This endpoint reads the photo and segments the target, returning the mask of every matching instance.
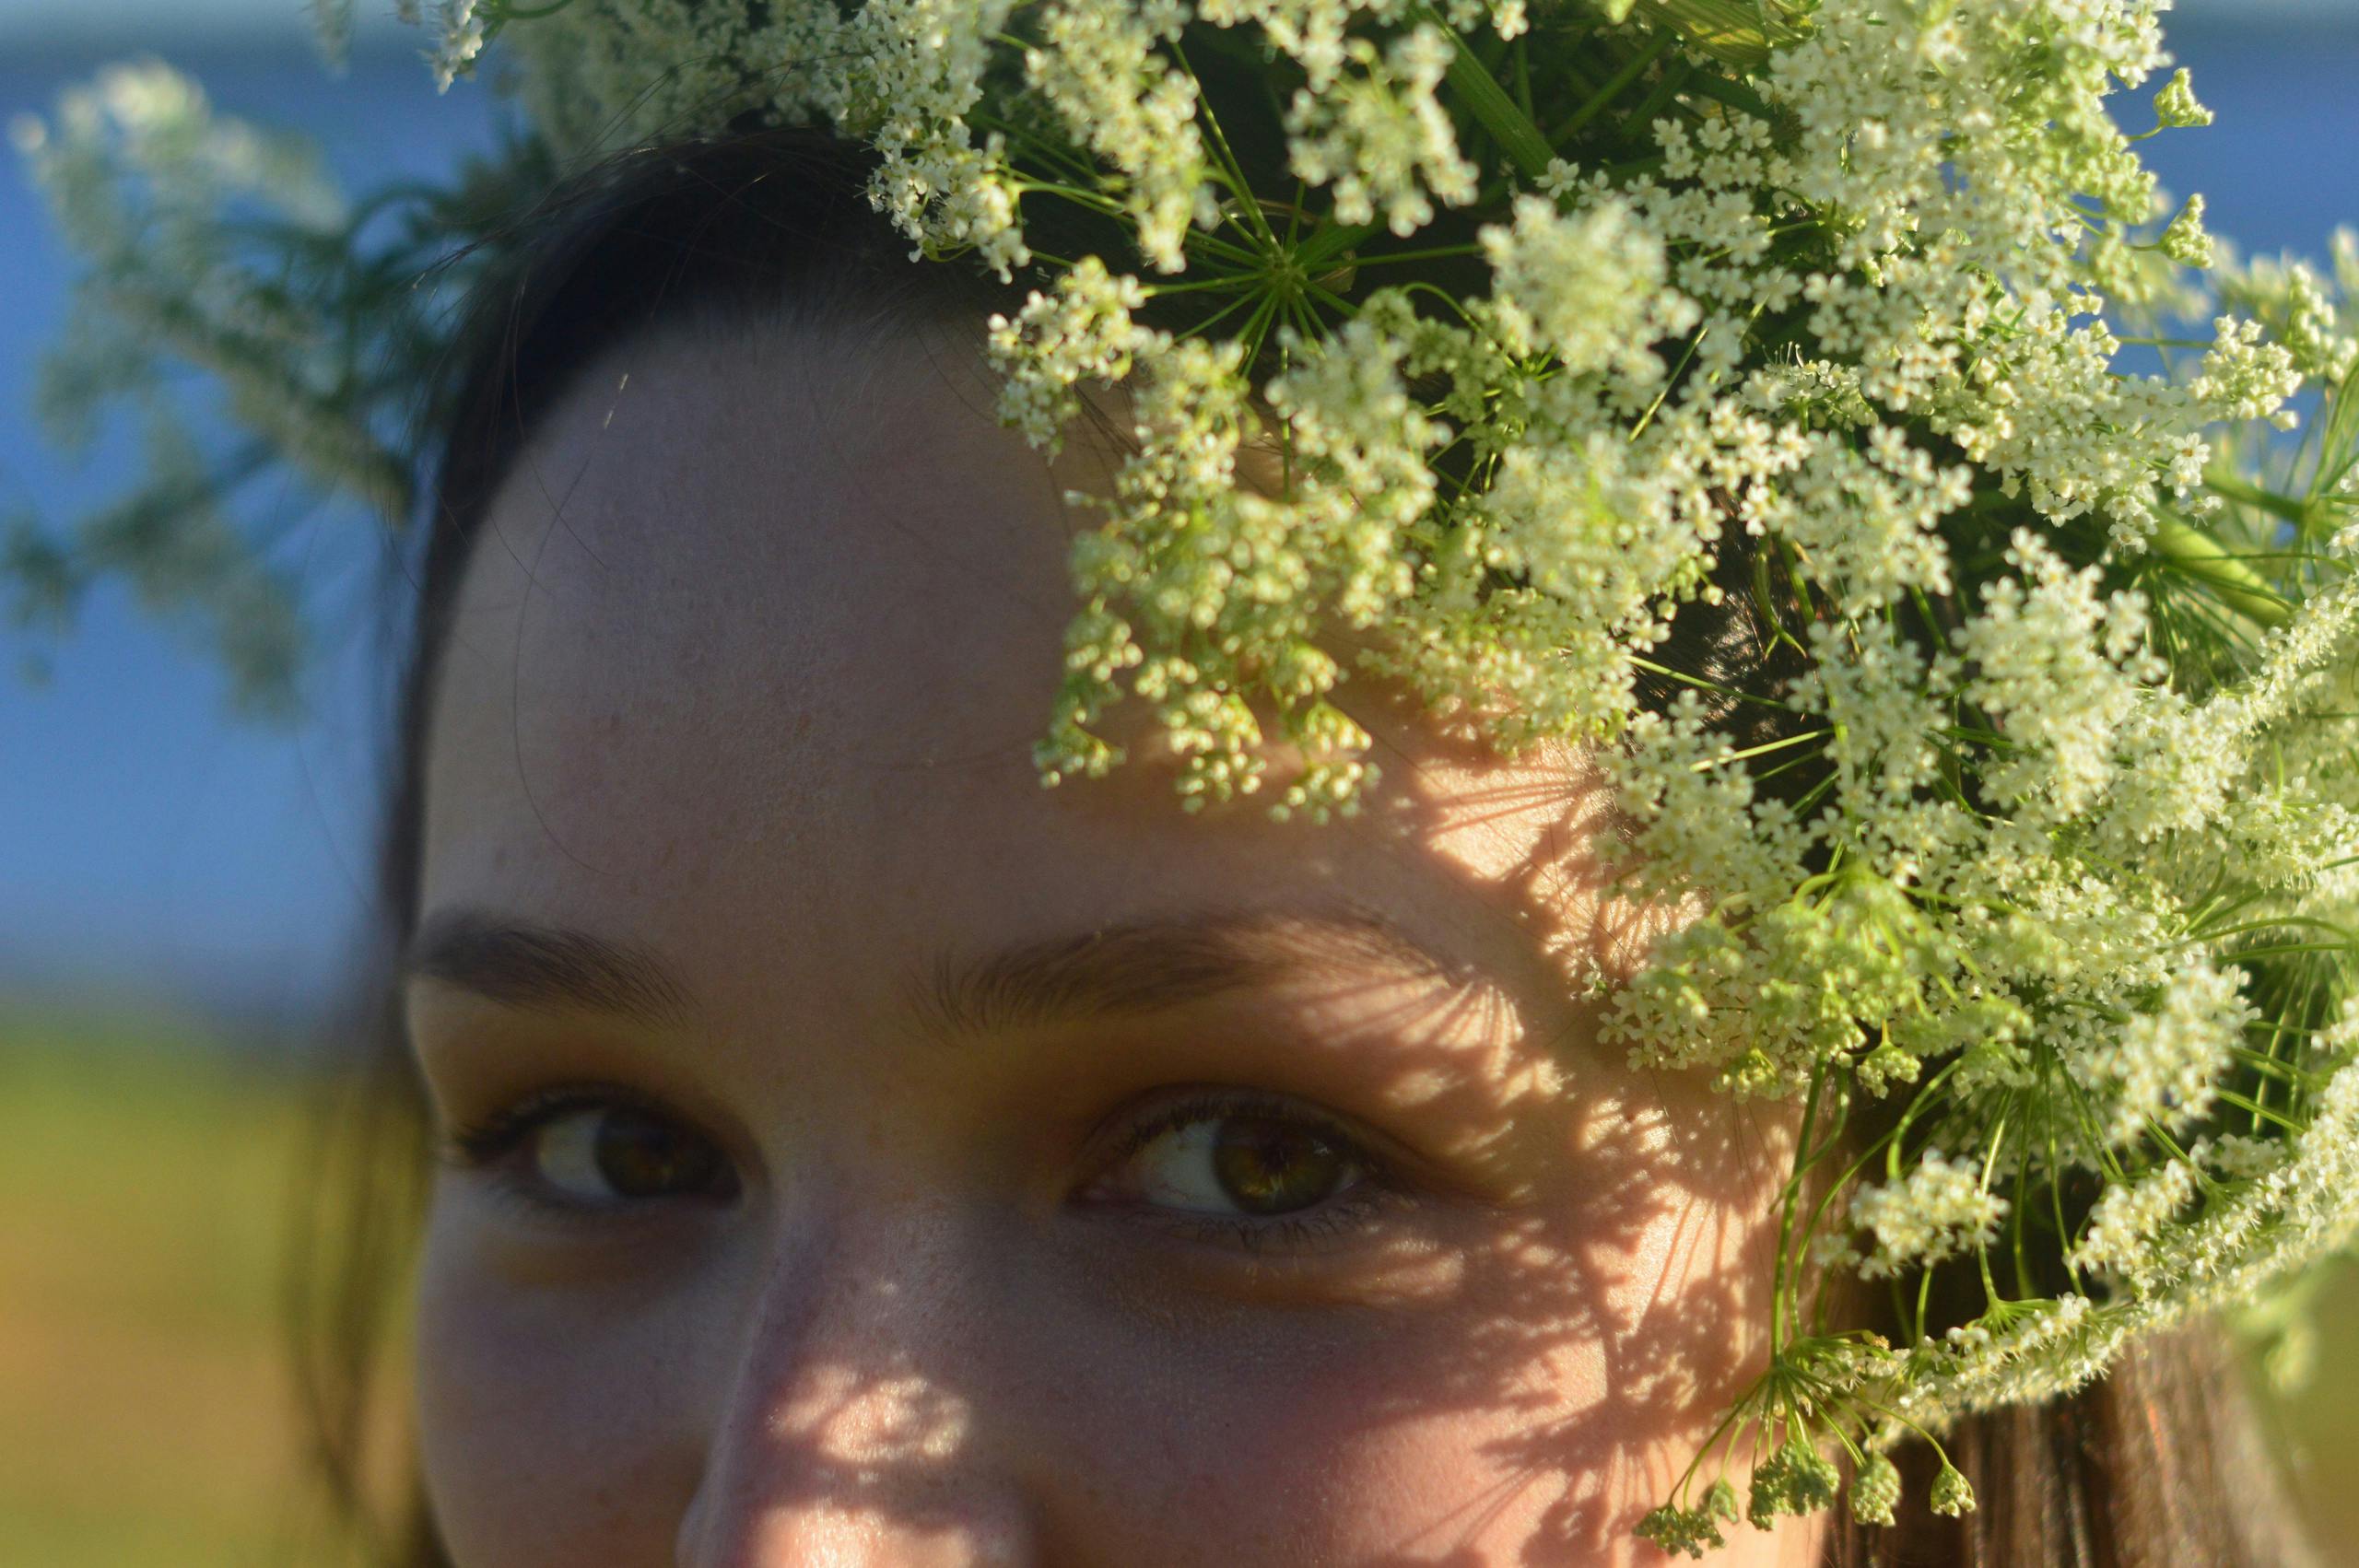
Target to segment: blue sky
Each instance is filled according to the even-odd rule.
[[[391,583],[379,535],[366,518],[334,510],[304,518],[288,544],[320,643],[304,723],[278,729],[232,718],[217,672],[115,584],[91,595],[75,634],[61,643],[33,640],[0,621],[0,1000],[11,992],[60,990],[161,1005],[191,994],[245,1014],[292,1014],[328,992],[346,947],[365,928],[387,661],[373,634]],[[349,184],[447,171],[460,148],[490,141],[490,107],[473,83],[439,99],[422,64],[385,50],[337,79],[307,54],[299,25],[280,49],[237,41],[155,46],[193,71],[225,111],[303,127]],[[6,258],[7,286],[0,294],[0,512],[29,504],[50,520],[66,520],[111,497],[128,444],[102,445],[88,463],[74,463],[42,443],[29,426],[30,368],[62,312],[69,267],[15,158],[0,151],[0,255]],[[58,89],[125,51],[120,43],[16,52],[0,42],[0,122],[48,109]],[[19,666],[34,658],[52,667],[45,682],[18,679]]]

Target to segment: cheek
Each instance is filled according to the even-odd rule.
[[[1207,1562],[1356,1564],[1463,1561],[1607,1564],[1652,1561],[1628,1536],[1638,1517],[1661,1500],[1766,1352],[1746,1282],[1767,1263],[1756,1226],[1659,1190],[1649,1201],[1631,1195],[1620,1224],[1595,1235],[1564,1213],[1506,1229],[1483,1249],[1453,1300],[1386,1321],[1245,1324],[1223,1341],[1149,1352],[1174,1386],[1168,1399],[1137,1383],[1104,1390],[1129,1419],[1099,1454],[1121,1452],[1133,1503],[1156,1495],[1175,1529],[1205,1544]]]
[[[673,1535],[696,1478],[677,1473],[682,1447],[675,1439],[699,1381],[676,1352],[685,1328],[662,1300],[606,1304],[598,1296],[555,1289],[519,1289],[487,1265],[463,1226],[438,1222],[429,1229],[418,1286],[417,1392],[420,1445],[428,1495],[452,1559],[467,1568],[557,1568],[594,1562],[671,1562]]]
[[[1191,1568],[1268,1568],[1391,1562],[1486,1476],[1477,1452],[1483,1423],[1448,1413],[1426,1370],[1458,1337],[1431,1316],[1343,1328],[1321,1308],[1293,1320],[1259,1312],[1168,1325],[1165,1332],[1096,1364],[1073,1457],[1086,1466],[1088,1512],[1076,1520],[1083,1561],[1150,1562]]]
[[[1659,1561],[1629,1537],[1640,1515],[1663,1500],[1729,1406],[1766,1364],[1767,1302],[1776,1253],[1775,1182],[1738,1181],[1702,1194],[1665,1177],[1680,1168],[1664,1138],[1638,1135],[1635,1117],[1623,1124],[1637,1159],[1628,1183],[1603,1180],[1598,1150],[1575,1164],[1591,1179],[1548,1209],[1502,1231],[1468,1273],[1464,1293],[1449,1316],[1400,1357],[1368,1368],[1358,1387],[1337,1389],[1336,1410],[1375,1419],[1337,1435],[1353,1484],[1371,1510],[1389,1515],[1391,1539],[1354,1543],[1414,1555],[1472,1550],[1492,1561],[1600,1564]],[[1772,1548],[1766,1538],[1744,1544],[1744,1554]],[[1775,1141],[1757,1147],[1774,1169]],[[1731,1175],[1724,1149],[1715,1174]]]

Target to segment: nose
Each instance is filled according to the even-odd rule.
[[[770,1270],[712,1433],[698,1490],[681,1525],[675,1556],[680,1568],[1033,1568],[1040,1561],[1031,1508],[1009,1455],[994,1444],[975,1334],[983,1320],[955,1248],[917,1222],[860,1245],[787,1246]]]

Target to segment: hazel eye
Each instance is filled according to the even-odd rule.
[[[539,1200],[578,1209],[599,1209],[667,1199],[726,1199],[737,1192],[736,1176],[725,1155],[710,1141],[669,1116],[621,1101],[577,1099],[522,1113],[508,1127],[477,1137],[494,1147],[476,1149],[487,1159],[511,1153],[513,1179]]]
[[[1141,1141],[1126,1164],[1133,1173],[1129,1188],[1134,1199],[1192,1214],[1263,1218],[1296,1213],[1326,1203],[1355,1187],[1366,1167],[1343,1138],[1303,1117],[1257,1108],[1184,1107]]]

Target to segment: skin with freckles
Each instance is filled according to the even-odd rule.
[[[1600,1047],[1591,968],[1626,969],[1644,930],[1607,896],[1607,803],[1578,756],[1500,760],[1456,740],[1395,693],[1356,684],[1341,703],[1374,732],[1384,777],[1360,817],[1326,825],[1270,823],[1257,800],[1185,815],[1149,737],[1109,778],[1042,790],[1028,758],[1061,668],[1068,488],[1103,488],[1109,458],[1079,438],[1052,463],[992,419],[986,373],[941,344],[738,325],[665,328],[585,373],[497,495],[462,589],[428,732],[422,911],[405,998],[413,1040],[447,1138],[419,1289],[419,1406],[430,1498],[458,1568],[1437,1568],[1661,1562],[1630,1537],[1759,1364],[1789,1122]],[[1787,1518],[1772,1532],[1736,1526],[1724,1564],[1811,1563],[1815,1526]]]

